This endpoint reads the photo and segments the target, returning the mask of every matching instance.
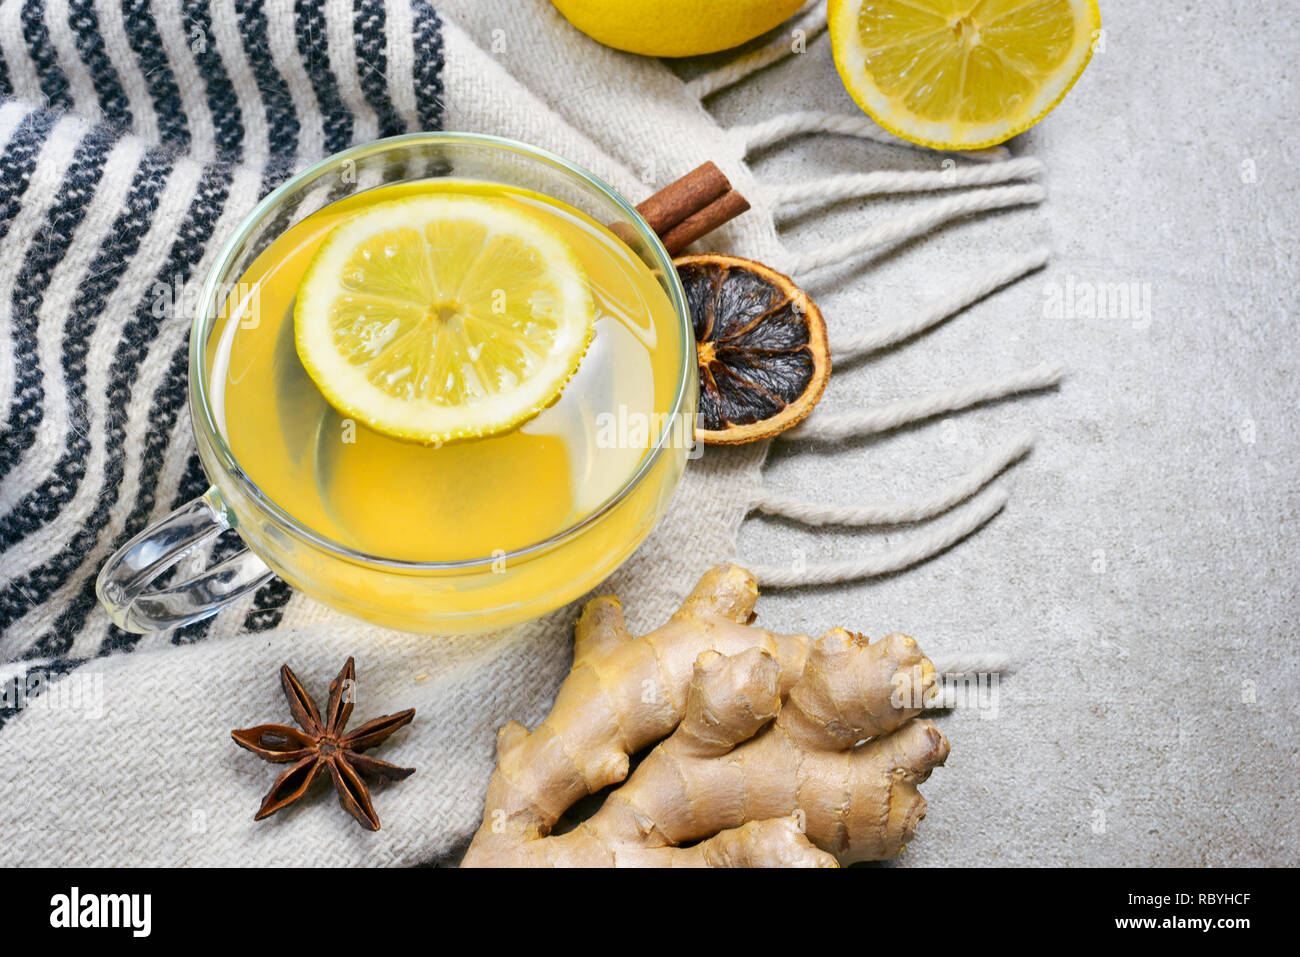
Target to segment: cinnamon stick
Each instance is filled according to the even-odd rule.
[[[684,220],[720,198],[730,190],[730,183],[720,169],[711,161],[703,164],[650,197],[636,207],[649,226],[661,237]]]
[[[725,175],[713,162],[706,162],[651,196],[636,207],[637,211],[660,238],[669,254],[675,256],[692,243],[750,208],[748,201],[731,186]],[[629,229],[624,223],[610,227],[628,243],[634,242]]]
[[[660,238],[669,254],[675,256],[693,242],[749,209],[751,204],[737,191],[731,188],[719,198],[681,221],[665,232],[660,232]]]

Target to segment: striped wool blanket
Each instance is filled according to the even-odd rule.
[[[458,639],[403,635],[347,620],[274,581],[211,619],[167,633],[139,636],[116,629],[95,600],[94,579],[105,558],[135,533],[205,490],[186,407],[188,331],[197,289],[220,244],[261,196],[299,168],[351,144],[406,131],[448,128],[511,136],[568,156],[636,201],[707,159],[717,162],[755,207],[710,241],[797,274],[885,243],[907,241],[955,215],[1039,202],[1042,188],[1032,184],[974,189],[804,255],[792,255],[777,235],[769,198],[746,164],[746,154],[813,131],[888,140],[862,118],[798,112],[747,128],[720,128],[700,99],[781,56],[785,36],[736,64],[687,84],[661,62],[609,51],[574,31],[545,0],[403,0],[0,0],[0,682],[0,751],[11,774],[0,810],[0,863],[179,864],[414,864],[455,855],[478,822],[497,726],[513,718],[532,726],[544,715],[570,661],[572,607],[494,637]],[[229,729],[284,717],[275,671],[286,661],[318,695],[349,654],[358,659],[358,715],[417,707],[416,721],[385,746],[385,758],[420,771],[377,797],[384,830],[367,834],[328,800],[310,801],[257,825],[250,819],[270,781],[268,768],[232,746]],[[821,525],[828,516],[761,492],[762,442],[693,461],[664,522],[606,586],[621,596],[637,631],[662,621],[706,566],[734,556],[740,522],[756,506]],[[948,546],[990,518],[1002,501],[996,489],[974,499],[956,519],[890,553],[848,566],[769,568],[772,583],[850,579],[893,570]],[[887,409],[872,422],[809,423],[833,435],[874,430],[1051,381],[1051,370]],[[970,157],[929,185],[944,189],[1031,178],[1036,169],[994,152]],[[950,491],[883,517],[927,518],[967,499],[1007,463],[984,463]],[[1042,262],[1033,253],[945,299],[948,313]],[[858,351],[918,333],[947,314],[941,310],[846,344]],[[814,35],[825,26],[816,4],[795,31]],[[896,180],[897,192],[916,191],[916,180]]]
[[[570,610],[490,639],[433,639],[394,634],[334,615],[276,580],[211,620],[143,638],[114,627],[95,599],[93,579],[120,543],[207,488],[186,409],[188,331],[197,289],[218,247],[260,197],[293,172],[351,144],[408,131],[453,128],[520,138],[569,156],[637,200],[708,157],[743,177],[739,155],[723,156],[710,141],[718,130],[693,96],[660,64],[602,50],[571,30],[546,2],[430,4],[424,0],[125,0],[5,0],[0,6],[0,276],[0,658],[0,747],[10,768],[24,768],[0,812],[4,862],[185,863],[420,863],[455,851],[479,817],[495,728],[511,718],[539,721],[569,664]],[[366,835],[326,800],[254,827],[251,816],[270,780],[229,742],[229,729],[282,714],[274,672],[286,660],[318,694],[349,653],[358,657],[360,708],[418,707],[418,721],[385,749],[421,773],[379,797],[384,830]],[[668,523],[615,583],[645,624],[663,615],[704,567],[729,553],[744,508],[702,470],[678,498],[693,518]],[[519,60],[577,64],[548,80],[516,66]],[[752,481],[758,451],[719,466]],[[507,24],[510,55],[494,50],[490,23]],[[685,135],[672,146],[650,133],[679,125]],[[752,250],[761,253],[762,219],[749,224]],[[574,102],[573,84],[592,91]],[[652,96],[654,108],[630,108]]]
[[[93,576],[113,545],[141,529],[158,513],[200,494],[208,485],[187,436],[187,307],[210,254],[258,198],[303,165],[358,141],[441,125],[443,62],[439,16],[427,2],[411,3],[401,23],[380,0],[361,2],[343,19],[337,4],[123,4],[119,11],[85,0],[62,3],[6,3],[0,9],[0,88],[7,99],[0,111],[0,232],[12,252],[0,270],[4,324],[5,436],[0,448],[6,588],[0,595],[0,629],[5,657],[80,658],[128,647],[136,639],[108,625],[94,600]],[[258,592],[240,627],[260,631],[279,625],[290,593],[278,581]],[[206,622],[175,636],[180,642],[201,638],[213,628]],[[388,79],[390,71],[408,82],[401,90]]]

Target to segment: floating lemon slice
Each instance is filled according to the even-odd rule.
[[[1000,143],[1037,123],[1061,101],[1088,63],[1101,21],[1096,0],[829,0],[829,21],[834,58],[843,82],[859,106],[889,131],[910,141],[940,149],[973,149]]]
[[[430,443],[494,435],[516,428],[556,401],[594,336],[594,308],[581,264],[563,237],[518,206],[492,198],[464,195],[430,195],[381,203],[344,222],[328,235],[309,265],[298,290],[294,314],[297,354],[328,402],[341,413],[395,438]]]

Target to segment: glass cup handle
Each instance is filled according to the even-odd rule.
[[[257,555],[246,548],[216,565],[178,576],[182,579],[155,590],[147,590],[156,578],[185,558],[197,555],[200,547],[231,527],[219,492],[211,487],[205,494],[185,504],[126,543],[108,559],[98,575],[95,588],[99,599],[116,625],[127,631],[141,633],[170,629],[206,618],[266,582],[274,574]]]

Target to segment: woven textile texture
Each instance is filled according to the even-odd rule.
[[[716,161],[755,208],[710,238],[710,246],[788,267],[822,268],[830,253],[793,258],[778,237],[768,196],[745,162],[755,145],[829,126],[804,117],[760,130],[723,129],[702,105],[700,84],[688,85],[663,63],[602,48],[569,28],[547,0],[376,0],[157,0],[3,0],[0,7],[0,481],[0,747],[18,775],[0,808],[0,863],[415,865],[455,854],[478,824],[496,727],[512,718],[531,726],[541,719],[568,667],[574,606],[498,635],[434,639],[394,633],[338,616],[275,580],[203,623],[143,638],[114,628],[94,598],[94,575],[119,544],[206,489],[186,406],[188,333],[194,295],[220,244],[261,196],[305,165],[354,143],[413,130],[456,129],[516,138],[565,155],[637,201],[706,160]],[[286,661],[318,696],[350,653],[358,659],[358,718],[414,706],[416,721],[385,745],[383,758],[420,769],[414,777],[375,795],[384,830],[366,834],[328,798],[308,800],[255,826],[251,815],[273,779],[272,769],[233,746],[229,729],[286,718],[275,670]],[[631,560],[601,588],[621,595],[634,631],[647,630],[669,613],[705,568],[735,555],[738,529],[759,494],[766,443],[710,452],[691,464],[666,518]],[[973,204],[949,204],[935,221],[916,216],[831,250],[909,239],[950,216],[1041,200],[1037,185],[988,188]],[[955,540],[997,510],[975,505],[978,522],[943,531]],[[1005,182],[996,172],[958,185]]]
[[[207,622],[144,638],[115,629],[94,599],[93,576],[118,544],[206,488],[186,411],[188,304],[221,241],[263,195],[296,169],[354,143],[413,130],[451,128],[519,138],[567,155],[637,200],[709,157],[743,183],[740,157],[718,155],[715,126],[680,83],[658,64],[628,62],[676,96],[658,98],[663,129],[676,110],[689,115],[676,142],[618,154],[608,144],[636,142],[629,131],[575,127],[441,12],[421,0],[304,0],[258,4],[57,2],[0,4],[0,230],[8,250],[0,264],[0,401],[6,406],[0,453],[0,650],[8,694],[0,740],[12,766],[25,768],[0,814],[5,863],[417,863],[439,857],[465,840],[479,814],[495,728],[509,718],[538,721],[568,665],[571,608],[501,635],[435,640],[391,633],[337,616],[275,581]],[[358,714],[415,705],[418,723],[385,747],[386,757],[418,766],[417,776],[377,795],[384,831],[365,835],[328,800],[314,801],[255,827],[250,816],[273,775],[230,743],[228,729],[282,714],[275,669],[288,660],[317,694],[351,652],[359,659]],[[612,584],[644,623],[662,615],[706,566],[730,554],[745,505],[727,494],[731,476],[753,483],[762,449],[695,464],[669,518]],[[748,216],[750,253],[762,254],[763,216]],[[173,291],[167,308],[157,308],[160,287]]]

